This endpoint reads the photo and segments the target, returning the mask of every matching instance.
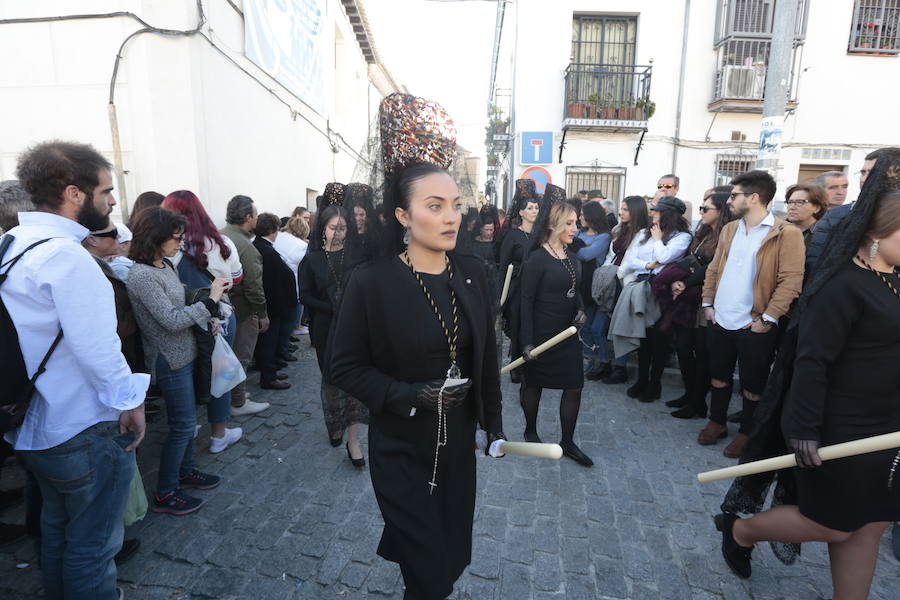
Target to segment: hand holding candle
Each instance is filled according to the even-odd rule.
[[[576,326],[571,326],[533,349],[530,353],[532,358],[535,358],[545,351],[560,343],[578,332]],[[525,358],[521,357],[507,365],[501,369],[501,374],[505,374],[525,363]]]

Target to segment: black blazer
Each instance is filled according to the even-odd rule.
[[[330,382],[364,403],[369,409],[374,423],[389,431],[404,427],[407,417],[399,416],[398,411],[388,410],[388,406],[409,407],[417,389],[414,384],[432,379],[422,372],[416,357],[424,354],[416,324],[434,317],[428,305],[417,300],[423,293],[413,277],[397,277],[395,257],[382,259],[357,267],[351,277],[343,297],[334,332],[330,365]],[[463,314],[469,321],[473,334],[471,395],[475,403],[477,419],[484,430],[493,433],[502,432],[501,391],[489,287],[480,259],[449,253],[455,272],[450,284],[456,295]]]
[[[262,257],[263,274],[263,287],[266,298],[267,313],[273,318],[278,317],[297,306],[296,281],[293,272],[280,256],[270,241],[260,236],[256,236],[253,243]]]

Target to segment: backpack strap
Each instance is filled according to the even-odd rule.
[[[46,371],[46,366],[53,353],[63,338],[63,331],[60,329],[52,344],[40,363],[38,368],[30,379],[24,391],[26,395],[23,397],[29,398],[33,392],[37,379],[42,373]],[[27,247],[20,253],[5,263],[0,264],[0,268],[7,267],[6,271],[0,275],[0,286],[5,281],[11,268],[28,252],[34,248],[55,238],[46,238],[35,242]],[[14,240],[14,236],[7,234],[0,241],[0,261]]]

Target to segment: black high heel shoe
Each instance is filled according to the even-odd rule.
[[[347,451],[348,457],[354,467],[361,468],[365,466],[366,464],[365,458],[354,459],[351,454],[349,448],[349,441],[344,445]]]

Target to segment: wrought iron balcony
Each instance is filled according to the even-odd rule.
[[[629,131],[646,129],[648,120],[655,110],[655,104],[650,101],[651,66],[643,66],[608,64],[587,64],[573,63],[566,69],[565,82],[565,104],[562,129],[594,131]]]

